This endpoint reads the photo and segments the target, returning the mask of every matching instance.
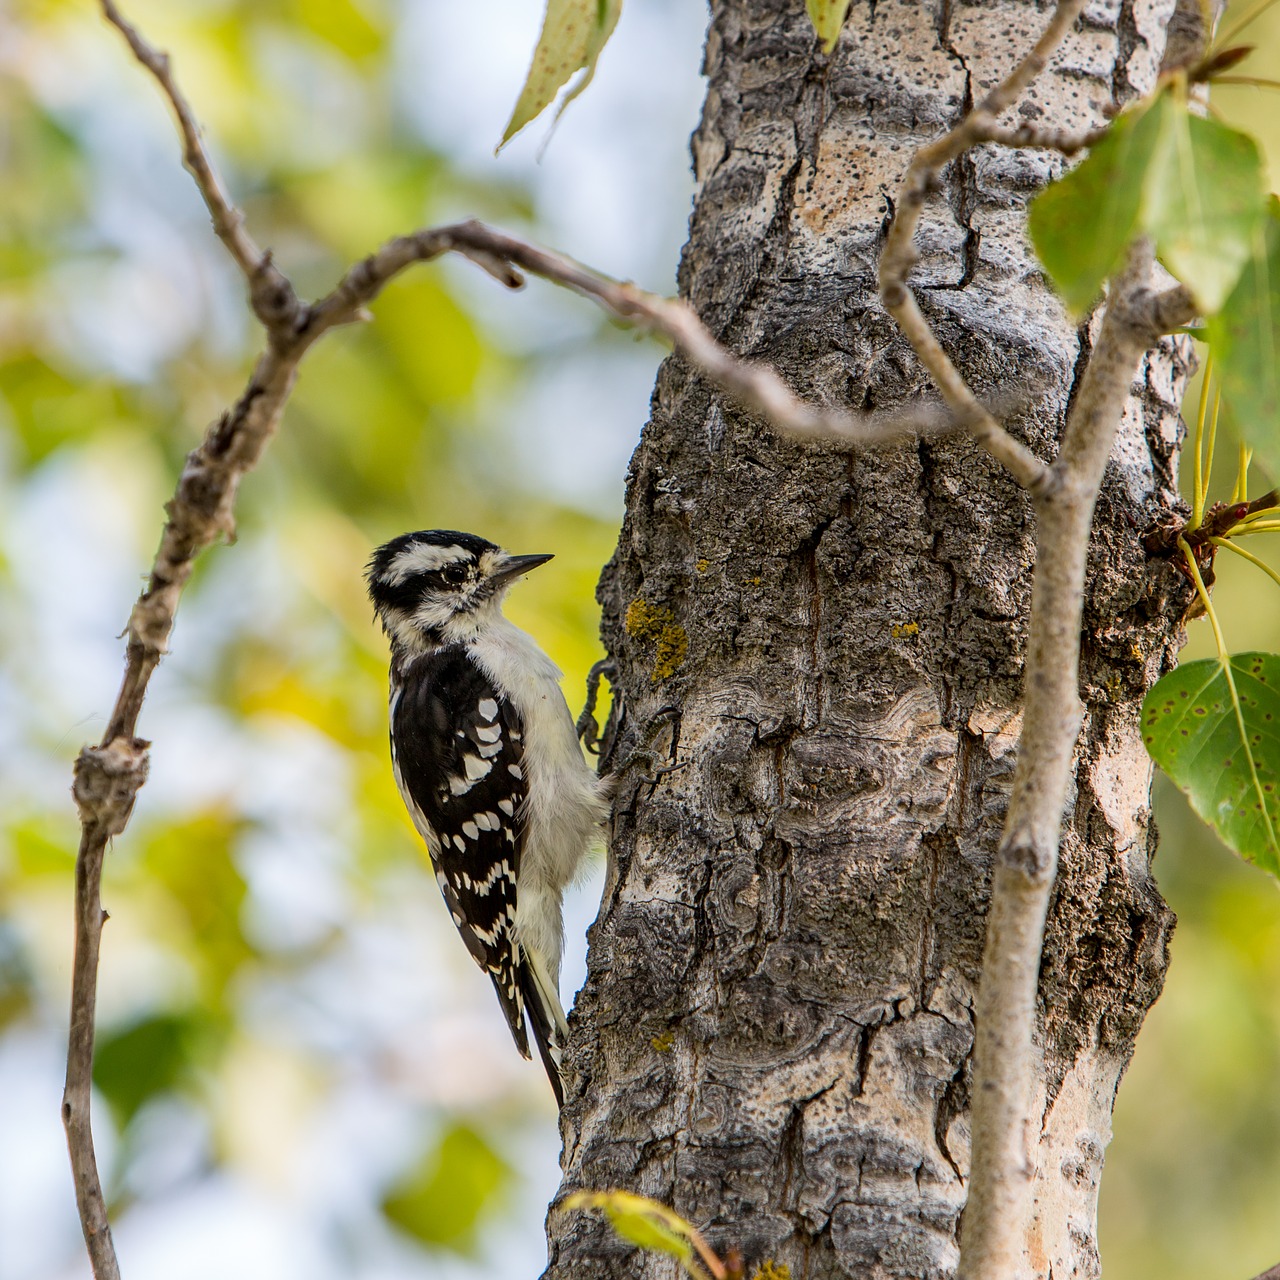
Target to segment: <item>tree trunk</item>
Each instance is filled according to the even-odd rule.
[[[629,479],[625,527],[600,589],[625,712],[613,758],[619,779],[610,874],[574,1019],[576,1084],[564,1113],[565,1189],[621,1187],[664,1200],[749,1264],[787,1264],[793,1277],[936,1277],[953,1272],[967,1176],[970,1055],[991,861],[1004,817],[1016,746],[1033,551],[1031,506],[999,466],[961,437],[854,452],[779,440],[674,359],[665,362]],[[875,267],[889,205],[913,149],[937,136],[1031,46],[1049,12],[1017,1],[857,0],[835,53],[821,54],[801,0],[715,0],[707,47],[708,101],[693,143],[698,191],[680,287],[733,349],[774,364],[803,395],[868,411],[937,397],[875,296]],[[1145,559],[1141,530],[1177,503],[1173,479],[1187,349],[1169,341],[1143,367],[1109,468],[1095,524],[1080,688],[1087,704],[1041,976],[1039,1128],[1027,1138],[1037,1168],[1029,1272],[1096,1276],[1096,1196],[1115,1091],[1143,1018],[1161,988],[1172,918],[1151,881],[1150,768],[1137,732],[1140,697],[1172,658],[1185,594],[1173,571]],[[916,280],[925,309],[971,384],[1043,458],[1050,459],[1089,346],[1042,283],[1024,239],[1025,203],[1061,161],[1042,152],[982,149],[950,168],[922,223]],[[1169,6],[1099,0],[1020,110],[1022,119],[1075,131],[1101,122],[1104,103],[1151,88]],[[587,1215],[552,1213],[550,1276],[670,1276],[672,1262],[636,1252]]]

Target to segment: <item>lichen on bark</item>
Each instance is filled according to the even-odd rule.
[[[626,523],[601,585],[605,633],[626,711],[613,756],[619,771],[609,878],[575,1015],[572,1062],[580,1077],[564,1111],[565,1189],[620,1186],[668,1202],[718,1244],[807,1276],[943,1276],[953,1271],[968,1158],[969,1061],[991,860],[1004,821],[1017,737],[1033,553],[1032,510],[1021,489],[968,440],[923,440],[869,452],[799,444],[771,435],[674,358],[665,362],[628,479]],[[932,396],[925,376],[876,298],[876,263],[890,200],[909,158],[1009,70],[1038,34],[1045,12],[1028,3],[856,3],[834,54],[822,55],[800,0],[717,0],[707,41],[708,102],[693,144],[698,189],[680,289],[733,349],[776,366],[799,393],[833,406],[877,411]],[[1037,1275],[1097,1274],[1095,1202],[1115,1088],[1164,973],[1171,919],[1151,880],[1150,768],[1138,734],[1138,704],[1176,645],[1179,587],[1146,561],[1140,531],[1178,501],[1174,484],[1186,347],[1168,340],[1147,357],[1122,423],[1095,520],[1080,681],[1086,709],[1042,966],[1036,1204],[1028,1261]],[[981,397],[1021,404],[1008,426],[1042,458],[1050,459],[1089,349],[1091,330],[1070,325],[1039,275],[1024,238],[1025,203],[1062,162],[1045,154],[981,147],[951,167],[921,222],[917,293],[949,353]],[[1020,109],[1022,119],[1074,131],[1099,124],[1105,104],[1153,84],[1168,4],[1096,3]],[[552,1212],[550,1276],[666,1274],[590,1219]],[[654,659],[664,628],[679,628],[683,653],[658,679]]]

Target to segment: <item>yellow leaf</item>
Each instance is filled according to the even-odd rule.
[[[851,0],[807,0],[807,11],[822,42],[824,52],[829,53],[834,49],[851,4]]]
[[[594,74],[596,63],[620,16],[621,0],[548,0],[544,21],[527,78],[502,138],[499,149],[554,101],[556,95],[575,73],[581,70],[585,73],[566,95],[560,111],[586,88]]]

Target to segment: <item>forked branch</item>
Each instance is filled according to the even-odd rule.
[[[1133,246],[1124,270],[1111,284],[1103,324],[1069,414],[1058,457],[1051,466],[1039,461],[990,416],[979,413],[975,396],[931,329],[910,289],[909,276],[916,259],[913,241],[928,193],[944,167],[975,145],[1048,146],[1069,155],[1095,142],[1099,134],[1069,135],[1027,127],[1005,129],[998,117],[1018,100],[1070,30],[1084,6],[1083,0],[1061,0],[1033,51],[951,131],[914,155],[902,184],[880,264],[881,297],[951,407],[970,413],[970,431],[1033,497],[1037,516],[1035,576],[1025,669],[1023,722],[1011,801],[995,864],[975,1022],[971,1165],[958,1271],[959,1280],[1010,1280],[1023,1270],[1033,1166],[1027,1147],[1033,1091],[1036,1000],[1046,915],[1058,863],[1061,826],[1082,712],[1078,691],[1084,576],[1094,505],[1126,399],[1144,350],[1195,315],[1191,296],[1180,286],[1155,295],[1148,287],[1153,255],[1145,241]]]

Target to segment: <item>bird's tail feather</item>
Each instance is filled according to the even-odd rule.
[[[549,1078],[559,1106],[564,1103],[562,1061],[562,1050],[567,1041],[568,1029],[555,984],[541,959],[535,951],[525,950],[520,970],[521,987],[535,1042]]]
[[[526,1060],[531,1057],[527,1041],[523,1008],[524,1000],[523,990],[524,984],[519,975],[524,966],[517,958],[513,974],[509,968],[506,972],[490,970],[489,974],[518,1051]]]

